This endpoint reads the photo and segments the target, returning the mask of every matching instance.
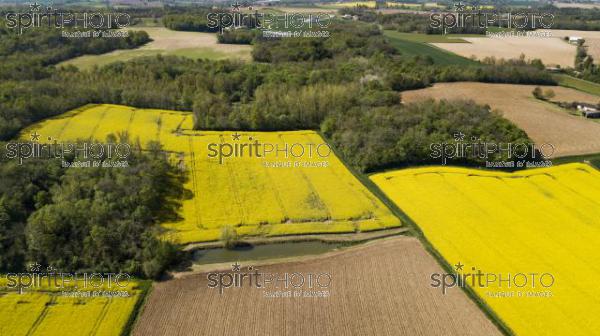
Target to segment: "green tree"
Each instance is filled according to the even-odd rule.
[[[238,235],[236,229],[230,225],[226,225],[221,228],[221,234],[220,238],[223,243],[224,247],[227,249],[232,249],[236,247],[238,243]]]

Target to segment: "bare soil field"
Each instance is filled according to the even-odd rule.
[[[441,83],[429,88],[402,92],[402,100],[408,103],[429,98],[442,99],[470,99],[481,104],[487,104],[500,111],[502,115],[527,132],[530,138],[538,144],[549,143],[555,147],[554,157],[596,153],[600,152],[600,124],[589,119],[573,115],[551,103],[537,100],[531,94],[536,85],[495,84],[462,82],[460,83]],[[570,102],[575,101],[593,103],[598,103],[598,97],[568,88],[551,86],[541,86],[542,90],[551,89],[557,94],[552,100]]]
[[[276,292],[272,287],[257,288],[249,286],[247,282],[240,288],[228,288],[220,295],[218,289],[208,288],[207,272],[155,284],[152,292],[134,330],[134,335],[355,335],[500,335],[499,331],[461,290],[454,288],[443,294],[440,288],[430,288],[430,273],[443,273],[442,269],[424,249],[415,237],[398,237],[375,242],[299,261],[256,267],[263,274],[275,274],[283,278],[284,274],[301,273],[306,277],[310,274],[330,273],[329,297],[268,297],[266,294]],[[244,273],[249,265],[240,265]]]
[[[218,43],[216,34],[210,33],[176,31],[170,30],[164,27],[132,27],[127,30],[145,30],[153,41],[139,48],[124,50],[118,50],[104,54],[98,55],[88,55],[82,56],[60,63],[60,65],[66,65],[71,64],[81,69],[88,69],[96,65],[100,66],[119,61],[126,61],[138,57],[158,55],[157,54],[182,56],[196,59],[201,58],[218,59],[227,58],[250,59],[251,46],[247,45],[221,44]]]
[[[581,37],[585,39],[584,47],[586,45],[588,54],[592,56],[596,63],[600,62],[600,31],[589,31],[567,30],[543,30],[551,32],[554,37],[561,38],[572,36],[577,37]]]
[[[560,8],[576,8],[589,9],[600,8],[600,4],[596,3],[566,3],[556,2],[558,3],[553,3],[554,6]]]
[[[576,53],[576,46],[570,44],[562,40],[558,37],[550,37],[546,38],[536,37],[518,37],[479,37],[465,38],[469,43],[454,44],[442,43],[432,43],[432,45],[468,58],[474,57],[479,60],[489,57],[494,57],[497,59],[514,59],[519,58],[521,54],[525,55],[526,59],[541,59],[544,64],[548,66],[560,65],[562,67],[573,67]]]
[[[172,30],[162,27],[144,27],[136,28],[134,27],[129,30],[145,30],[153,40],[153,41],[142,47],[139,49],[156,49],[163,50],[184,49],[198,47],[204,47],[218,45],[216,35],[212,33],[206,33],[179,31]],[[237,51],[245,49],[248,49],[248,46],[240,45],[225,44],[220,46],[225,50]]]

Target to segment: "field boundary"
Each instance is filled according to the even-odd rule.
[[[127,336],[131,335],[145,307],[145,305],[152,291],[153,287],[153,280],[140,280],[139,284],[141,289],[138,299],[128,319],[121,332],[120,336]]]
[[[593,95],[600,96],[600,84],[589,81],[571,76],[566,74],[557,74],[552,77],[555,79],[559,86],[565,87],[573,89]]]
[[[366,176],[346,164],[345,157],[332,146],[330,145],[333,152],[337,155],[340,160],[364,186],[381,200],[392,212],[395,215],[402,220],[414,237],[418,239],[424,247],[442,268],[446,273],[455,273],[452,267],[429,241],[417,224],[402,210],[393,202],[387,196],[377,185]],[[506,324],[491,308],[487,303],[468,286],[460,286],[463,291],[484,313],[503,335],[510,336],[515,334]],[[319,131],[317,131],[326,142],[329,143],[328,139]]]
[[[271,237],[254,237],[247,239],[240,239],[240,242],[247,243],[254,245],[280,244],[289,243],[318,241],[333,244],[338,243],[360,243],[369,241],[399,235],[403,235],[410,230],[406,227],[398,227],[394,228],[384,228],[377,230],[355,233],[330,233],[286,235]],[[212,242],[190,243],[185,246],[184,251],[189,251],[209,249],[222,248],[224,244],[218,240]]]
[[[571,156],[567,156],[555,158],[551,160],[553,165],[558,164],[564,164],[578,162],[583,162],[600,171],[600,153],[596,153],[594,154],[577,155]]]
[[[446,273],[454,273],[453,267],[445,260],[441,254],[429,241],[423,232],[413,220],[396,205],[392,202],[393,206],[401,215],[405,223],[411,228],[414,237],[416,237],[422,243],[426,250],[430,253]],[[487,303],[468,286],[461,286],[461,288],[466,295],[472,299],[475,303],[501,332],[506,336],[514,335],[514,333],[506,324],[491,308]],[[367,188],[377,195],[381,194],[385,198],[385,202],[382,198],[383,203],[389,201],[389,199],[381,189],[371,181],[369,179],[373,186],[372,190],[368,185]]]

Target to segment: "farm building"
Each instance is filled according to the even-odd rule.
[[[574,44],[578,44],[582,39],[582,37],[573,36],[569,36],[569,43]]]
[[[582,112],[582,115],[587,118],[600,118],[600,110],[598,110],[597,106],[590,104],[581,103],[577,105],[577,109]]]
[[[343,17],[341,18],[349,20],[351,19],[352,20],[356,20],[354,21],[358,20],[358,16],[354,15],[346,14],[341,16]]]

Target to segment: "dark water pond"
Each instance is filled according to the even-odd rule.
[[[197,264],[203,264],[220,263],[240,261],[292,257],[305,255],[318,254],[334,250],[345,245],[340,244],[325,243],[318,241],[312,241],[310,242],[301,242],[279,243],[259,245],[252,245],[248,244],[240,246],[234,249],[227,249],[221,248],[197,250],[193,252],[193,262]]]

